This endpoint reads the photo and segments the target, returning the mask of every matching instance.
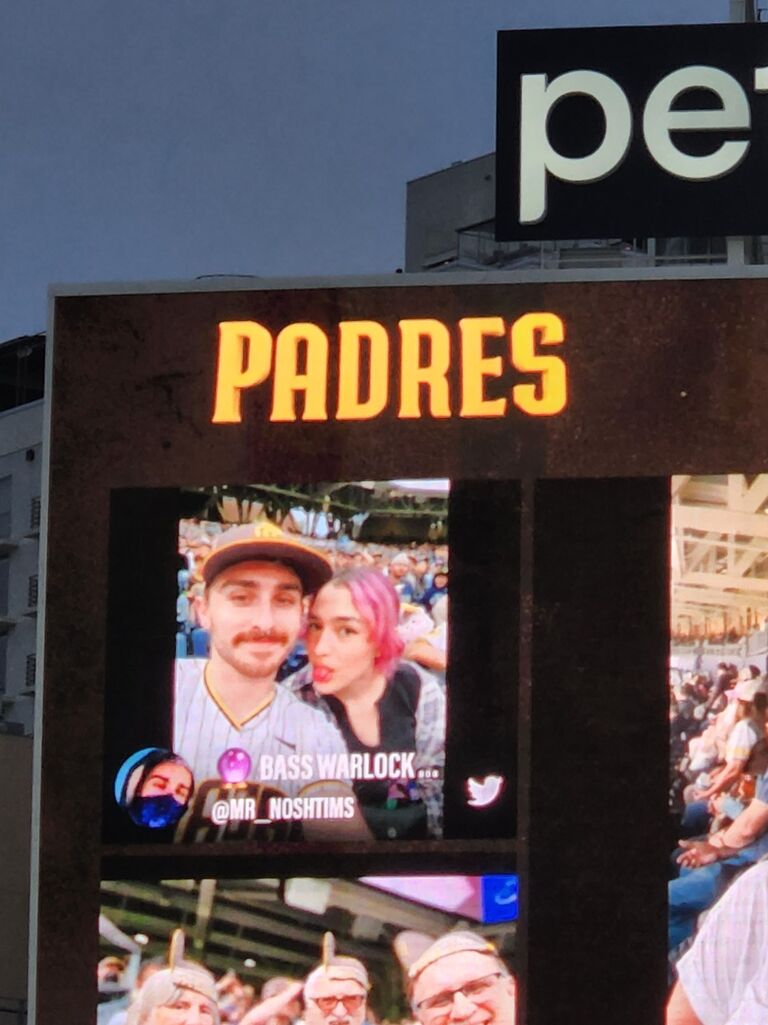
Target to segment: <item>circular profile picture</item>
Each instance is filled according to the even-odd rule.
[[[183,759],[168,749],[153,747],[139,750],[130,756],[121,766],[116,776],[114,789],[116,801],[137,825],[155,829],[175,826],[186,810],[194,791],[194,782],[191,769]]]

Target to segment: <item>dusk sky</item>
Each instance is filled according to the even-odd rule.
[[[48,283],[185,279],[214,274],[254,274],[262,277],[389,273],[403,264],[406,181],[494,149],[496,33],[499,29],[726,21],[729,0],[271,0],[137,0],[121,5],[112,0],[27,0],[6,5],[0,49],[0,340],[45,329]]]

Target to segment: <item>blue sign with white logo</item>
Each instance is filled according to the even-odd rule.
[[[482,923],[489,923],[513,921],[517,920],[519,904],[518,897],[518,877],[514,875],[491,875],[482,877]]]

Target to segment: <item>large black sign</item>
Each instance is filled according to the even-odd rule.
[[[670,869],[668,820],[669,476],[728,474],[767,474],[768,279],[520,282],[501,275],[486,283],[454,276],[414,284],[401,276],[358,285],[57,295],[53,308],[43,669],[44,685],[36,843],[35,1025],[94,1022],[100,880],[280,879],[319,876],[520,874],[520,910],[515,966],[520,988],[520,1025],[659,1024],[666,996],[665,895]],[[357,613],[330,613],[307,568],[333,559],[337,583],[356,558],[369,569],[393,550],[434,553],[434,581],[448,586],[445,681],[397,682],[405,707],[394,742],[366,760],[347,726],[343,666],[328,654],[328,622],[357,620]],[[277,670],[277,648],[295,656],[302,635],[317,697],[324,688],[348,736],[346,753],[292,663]],[[332,517],[333,534],[305,533],[297,509]],[[276,626],[241,627],[252,606],[267,608]],[[236,648],[258,689],[236,705],[241,677]],[[431,693],[432,729],[416,730],[421,696]],[[368,667],[374,658],[369,630],[357,655]],[[123,908],[129,921],[143,893],[131,890]],[[430,813],[443,800],[442,834]],[[359,809],[369,828],[352,836]],[[366,512],[359,536],[350,528]]]
[[[505,31],[498,34],[498,56],[496,237],[500,240],[750,235],[768,232],[768,198],[764,186],[768,160],[768,25],[752,24],[537,31]]]

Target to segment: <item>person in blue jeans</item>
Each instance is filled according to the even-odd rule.
[[[736,875],[768,853],[768,771],[757,780],[755,796],[750,804],[728,827],[702,840],[681,840],[678,862],[681,866],[679,878],[669,882],[669,949],[673,950],[693,934],[699,914],[711,907]]]

